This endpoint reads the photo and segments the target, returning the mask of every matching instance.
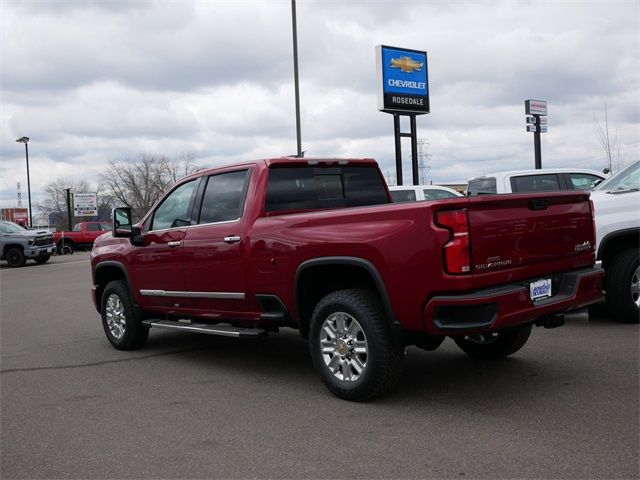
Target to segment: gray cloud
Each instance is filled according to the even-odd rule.
[[[21,135],[31,136],[32,188],[36,199],[47,182],[61,176],[97,181],[97,173],[112,159],[134,157],[140,151],[170,155],[192,152],[202,166],[295,153],[290,2],[234,1],[105,1],[25,2],[3,1],[0,35],[0,73],[2,109],[0,113],[0,206],[14,206],[16,181],[25,182],[24,149],[13,141]],[[433,181],[458,181],[479,173],[509,168],[529,168],[533,165],[532,136],[524,131],[524,99],[536,98],[549,100],[549,133],[543,137],[543,164],[547,166],[587,166],[600,169],[606,163],[593,131],[594,114],[602,118],[606,101],[611,131],[618,132],[629,161],[640,154],[640,40],[638,36],[640,8],[637,2],[390,2],[298,1],[303,148],[312,156],[375,156],[385,171],[394,169],[392,116],[377,112],[374,46],[380,44],[428,50],[432,113],[418,119],[419,137],[428,143]],[[407,159],[404,177],[411,177]]]

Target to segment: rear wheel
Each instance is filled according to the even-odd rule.
[[[102,297],[101,310],[103,328],[108,339],[115,348],[122,350],[131,350],[141,347],[145,342],[148,336],[149,330],[147,327],[143,326],[139,317],[135,311],[128,287],[124,280],[116,280],[109,283],[104,290]]]
[[[393,343],[389,326],[378,296],[366,290],[353,289],[334,292],[324,297],[316,307],[312,316],[310,328],[310,347],[312,360],[323,381],[332,393],[341,398],[356,401],[364,401],[384,393],[392,388],[397,382],[401,374],[404,355],[404,347]]]
[[[605,285],[607,308],[611,315],[619,320],[634,323],[640,322],[640,272],[639,255],[638,250],[633,248],[620,251],[606,266]]]
[[[50,259],[50,255],[43,255],[39,256],[34,259],[36,263],[41,264],[45,263]]]
[[[21,267],[25,265],[26,261],[24,253],[21,248],[11,248],[5,253],[5,258],[9,266],[15,268]]]
[[[458,347],[471,356],[482,359],[494,359],[503,358],[516,352],[524,346],[529,338],[532,328],[532,324],[508,329],[502,331],[476,335],[470,335],[459,337],[455,337],[454,340]]]

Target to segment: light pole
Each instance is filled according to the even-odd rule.
[[[293,43],[294,77],[295,101],[296,128],[297,146],[297,154],[296,156],[300,158],[304,156],[304,152],[302,151],[301,140],[300,111],[299,75],[298,70],[298,59],[297,36],[296,4],[295,0],[291,0],[292,24]]]
[[[29,137],[23,136],[15,141],[19,143],[24,143],[25,147],[26,162],[27,172],[27,181],[28,195],[29,217],[29,227],[32,228],[32,207],[31,203],[30,184],[29,164],[28,147]]]

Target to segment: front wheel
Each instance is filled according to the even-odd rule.
[[[333,292],[322,299],[316,307],[311,318],[310,331],[310,348],[312,360],[323,381],[330,391],[340,398],[356,401],[364,401],[384,393],[392,388],[400,378],[404,356],[404,347],[393,342],[388,322],[378,296],[367,290],[352,289]]]
[[[9,266],[14,268],[18,268],[24,266],[26,262],[26,258],[23,251],[19,248],[12,248],[6,252],[5,258]]]
[[[525,326],[516,327],[497,332],[475,335],[468,335],[460,337],[454,337],[455,342],[461,350],[473,357],[483,359],[494,359],[503,358],[516,352],[524,346],[529,338],[533,326],[530,324]]]
[[[611,315],[619,320],[634,323],[640,322],[640,266],[638,249],[631,248],[618,253],[606,266],[605,285],[607,309]]]
[[[34,259],[36,263],[40,264],[44,264],[45,263],[50,259],[50,255],[42,255],[40,256],[39,256]]]
[[[108,283],[102,295],[101,310],[103,328],[109,341],[116,349],[125,350],[131,350],[141,347],[145,342],[148,336],[149,329],[142,324],[138,315],[136,314],[127,284],[124,280],[116,280]]]

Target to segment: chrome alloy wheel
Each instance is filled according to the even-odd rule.
[[[108,298],[106,304],[106,319],[109,330],[114,339],[119,340],[122,338],[125,332],[126,323],[126,317],[124,311],[124,306],[120,298],[117,294],[111,294]]]
[[[632,299],[636,306],[640,308],[640,265],[635,271],[632,277],[630,290],[631,292]]]
[[[368,343],[362,327],[355,318],[345,312],[334,312],[326,318],[323,323],[320,337],[321,351],[325,364],[337,379],[345,381],[357,381],[366,369],[368,357]]]

